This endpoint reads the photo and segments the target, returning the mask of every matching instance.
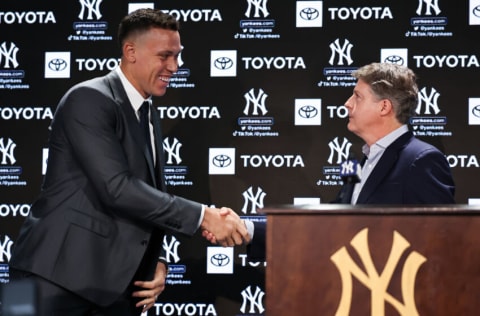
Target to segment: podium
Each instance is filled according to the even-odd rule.
[[[306,206],[285,206],[266,208],[261,212],[267,215],[267,254],[265,316],[341,316],[354,315],[391,316],[409,316],[422,315],[429,316],[480,315],[480,207],[464,205],[412,207],[325,205]]]

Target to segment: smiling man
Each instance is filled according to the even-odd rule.
[[[41,193],[32,206],[30,213],[22,227],[10,261],[10,276],[12,281],[27,279],[35,283],[38,290],[39,316],[64,315],[74,316],[89,315],[104,315],[121,316],[139,315],[153,306],[157,297],[164,290],[167,267],[161,255],[163,237],[166,230],[191,236],[199,229],[207,229],[215,234],[222,245],[230,246],[249,240],[246,229],[235,212],[220,216],[220,210],[167,193],[162,173],[163,155],[159,114],[151,104],[151,97],[165,95],[169,81],[178,68],[178,58],[181,48],[178,22],[171,16],[154,9],[140,9],[128,15],[121,21],[118,33],[122,54],[120,67],[106,75],[80,83],[70,89],[59,102],[51,127],[48,166]]]

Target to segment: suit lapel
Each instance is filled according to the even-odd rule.
[[[366,182],[363,186],[356,203],[359,204],[365,204],[373,193],[376,191],[378,186],[384,181],[385,177],[389,174],[390,170],[394,167],[398,159],[399,153],[411,138],[413,136],[410,131],[401,136],[391,144],[387,147],[385,151],[375,167],[369,176]]]
[[[126,119],[127,121],[128,127],[134,138],[139,150],[143,153],[148,165],[149,173],[152,180],[153,185],[157,188],[157,179],[155,176],[155,171],[154,164],[147,148],[146,140],[142,131],[141,130],[135,111],[134,111],[119,77],[115,70],[109,73],[106,77],[110,84],[112,91],[113,96],[115,100],[120,106],[125,114]],[[155,144],[157,144],[157,140],[155,138]],[[153,118],[153,111],[152,116]]]
[[[155,142],[156,160],[157,158],[156,169],[155,167],[156,178],[160,184],[160,189],[165,192],[166,190],[164,177],[162,168],[165,164],[164,160],[163,147],[163,139],[160,120],[160,115],[157,109],[151,106],[151,113]]]

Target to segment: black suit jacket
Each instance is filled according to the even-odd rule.
[[[201,215],[201,204],[161,192],[164,181],[147,156],[146,144],[133,109],[128,99],[117,73],[113,71],[107,75],[81,83],[70,89],[60,101],[51,126],[47,171],[40,195],[33,204],[14,247],[9,266],[37,274],[95,303],[106,306],[115,301],[130,284],[144,257],[143,265],[135,279],[149,278],[153,275],[166,229],[189,235],[195,234]],[[160,164],[163,152],[158,111],[153,109],[152,118],[155,132],[156,150]]]
[[[418,204],[451,204],[455,203],[454,197],[455,187],[448,163],[443,153],[433,146],[414,137],[411,132],[407,132],[394,141],[385,151],[365,183],[357,200],[357,204],[395,204],[402,205],[407,204],[411,205]],[[260,260],[265,260],[265,240],[266,222],[254,222],[254,237],[247,249],[249,258]],[[333,203],[339,203],[342,192],[347,186],[343,186]]]

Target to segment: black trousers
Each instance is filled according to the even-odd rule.
[[[128,289],[118,300],[111,305],[106,307],[99,306],[37,275],[13,269],[10,269],[9,273],[10,277],[10,282],[16,282],[21,280],[31,282],[36,289],[37,304],[37,311],[36,316],[130,316],[134,316],[141,315],[142,309],[134,306],[138,299],[131,297],[132,289]]]

